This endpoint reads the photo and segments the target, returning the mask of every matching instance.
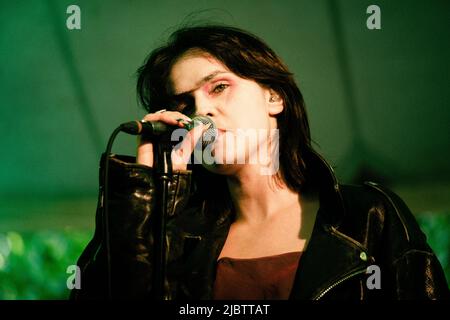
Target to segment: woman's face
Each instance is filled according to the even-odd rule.
[[[173,66],[170,73],[170,78],[172,90],[181,112],[192,113],[199,115],[209,116],[214,122],[219,130],[217,140],[211,147],[211,153],[215,161],[215,165],[205,165],[210,171],[225,173],[231,173],[236,164],[240,165],[249,164],[250,160],[249,156],[257,151],[258,145],[267,140],[267,136],[277,127],[275,116],[283,110],[283,103],[274,91],[263,87],[254,81],[241,78],[232,72],[220,62],[210,55],[197,51],[190,51],[181,56]],[[196,108],[186,112],[185,108]],[[254,141],[254,137],[258,137],[256,145]]]

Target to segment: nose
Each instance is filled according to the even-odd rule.
[[[213,117],[215,112],[214,109],[212,101],[201,95],[197,95],[196,97],[195,95],[195,100],[196,114],[202,116],[204,116]]]

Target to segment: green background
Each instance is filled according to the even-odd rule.
[[[366,1],[362,0],[276,1],[160,1],[128,0],[93,1],[38,0],[4,2],[0,3],[0,111],[0,143],[2,156],[0,170],[0,299],[66,298],[66,266],[73,264],[92,235],[98,182],[98,162],[109,135],[119,123],[143,117],[144,113],[137,105],[135,90],[135,72],[149,52],[167,38],[177,27],[194,22],[220,22],[244,28],[263,38],[284,60],[294,74],[305,97],[314,141],[318,149],[333,165],[341,182],[356,183],[369,179],[383,183],[399,194],[417,217],[449,275],[450,155],[449,123],[450,79],[450,1]],[[73,3],[81,8],[81,30],[68,30],[66,8]],[[368,30],[366,8],[373,3],[381,8],[381,30]],[[135,137],[119,136],[114,152],[134,154]]]

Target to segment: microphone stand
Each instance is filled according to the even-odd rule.
[[[169,185],[172,179],[172,163],[171,159],[172,145],[170,140],[171,134],[167,133],[158,134],[154,134],[154,128],[150,126],[150,133],[154,135],[153,145],[154,149],[153,157],[154,168],[153,172],[156,190],[155,193],[156,200],[152,226],[153,230],[153,246],[154,250],[152,262],[154,267],[152,274],[152,290],[151,295],[154,300],[167,300],[169,297],[165,289],[166,259],[166,222],[169,193]],[[114,298],[112,267],[111,244],[109,210],[109,167],[112,144],[120,131],[135,135],[141,133],[142,128],[142,124],[137,121],[127,122],[122,124],[114,130],[109,139],[105,153],[105,159],[103,179],[103,203],[102,226],[106,244],[107,274],[107,294],[109,299]]]
[[[168,296],[165,290],[166,258],[166,223],[169,192],[169,185],[172,179],[172,165],[171,156],[172,146],[164,138],[154,143],[154,178],[156,189],[155,191],[156,203],[153,226],[154,241],[153,270],[153,276],[152,295],[155,300],[167,300]]]

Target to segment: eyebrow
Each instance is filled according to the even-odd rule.
[[[224,73],[229,73],[226,71],[217,70],[204,77],[199,81],[195,84],[195,88],[188,91],[182,92],[178,94],[173,95],[173,97],[180,97],[192,92],[193,91],[194,91],[200,87],[204,84],[208,82],[218,75]]]

